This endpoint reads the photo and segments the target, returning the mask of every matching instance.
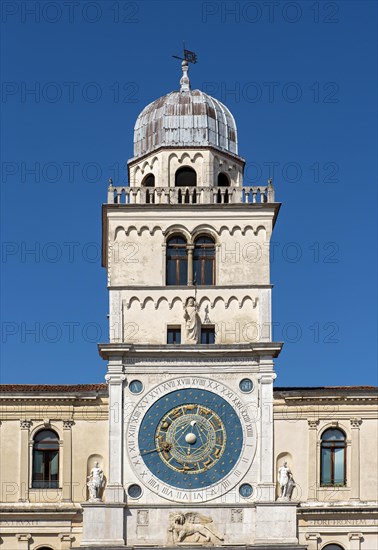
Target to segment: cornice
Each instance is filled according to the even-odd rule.
[[[209,360],[213,359],[223,363],[231,362],[235,359],[244,361],[248,361],[260,356],[278,357],[284,343],[278,342],[268,342],[266,343],[238,344],[238,345],[229,344],[191,345],[149,345],[121,343],[98,344],[99,355],[104,359],[108,359],[112,357],[121,357],[125,360],[130,359],[129,363],[138,358],[145,360],[146,363],[151,362],[168,360],[173,361],[184,359],[195,362],[199,359],[204,359]]]

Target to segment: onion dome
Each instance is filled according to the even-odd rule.
[[[234,118],[226,106],[216,99],[197,89],[191,91],[188,73],[188,61],[182,61],[182,68],[183,73],[180,83],[180,90],[172,92],[156,100],[145,107],[138,117],[134,129],[134,158],[148,154],[162,147],[176,148],[199,147],[213,147],[237,155],[238,151],[237,138],[237,130]]]

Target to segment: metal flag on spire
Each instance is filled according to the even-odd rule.
[[[185,48],[185,43],[183,43],[183,57],[177,55],[173,55],[172,57],[178,59],[182,60],[180,61],[185,61],[189,63],[193,63],[193,64],[197,63],[198,58],[196,53]]]

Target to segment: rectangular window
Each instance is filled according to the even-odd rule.
[[[201,329],[201,339],[200,343],[203,344],[214,344],[215,342],[215,327],[213,326],[207,325],[209,326],[202,326]]]
[[[180,326],[177,326],[173,327],[168,327],[167,332],[167,344],[180,344],[181,342],[181,328]]]

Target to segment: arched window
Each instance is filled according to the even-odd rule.
[[[148,188],[154,188],[155,186],[155,176],[152,174],[148,174],[144,179],[142,183],[142,186],[147,188],[146,190],[146,203],[149,204],[153,204],[154,202],[154,190],[150,191]]]
[[[197,182],[197,178],[196,174],[195,169],[185,166],[180,168],[176,171],[175,178],[175,187],[191,187],[196,186]]]
[[[51,430],[41,430],[35,435],[33,445],[33,460],[32,483],[32,488],[57,488],[59,485],[59,481],[58,477],[59,473],[59,439],[57,434]]]
[[[326,429],[322,435],[321,442],[321,486],[342,486],[346,484],[346,438],[344,432],[338,429]]]
[[[215,245],[212,238],[206,236],[202,236],[196,239],[195,244],[193,258],[193,270],[195,277],[196,284],[201,285],[215,285]]]
[[[174,236],[168,240],[167,244],[166,263],[166,285],[187,285],[188,268],[187,245],[186,240],[180,236]]]
[[[344,550],[344,548],[338,544],[330,543],[332,544],[326,544],[328,545],[324,546],[322,550]]]
[[[220,187],[225,187],[230,185],[230,182],[228,176],[224,173],[220,172],[218,176],[218,180],[217,185]]]

